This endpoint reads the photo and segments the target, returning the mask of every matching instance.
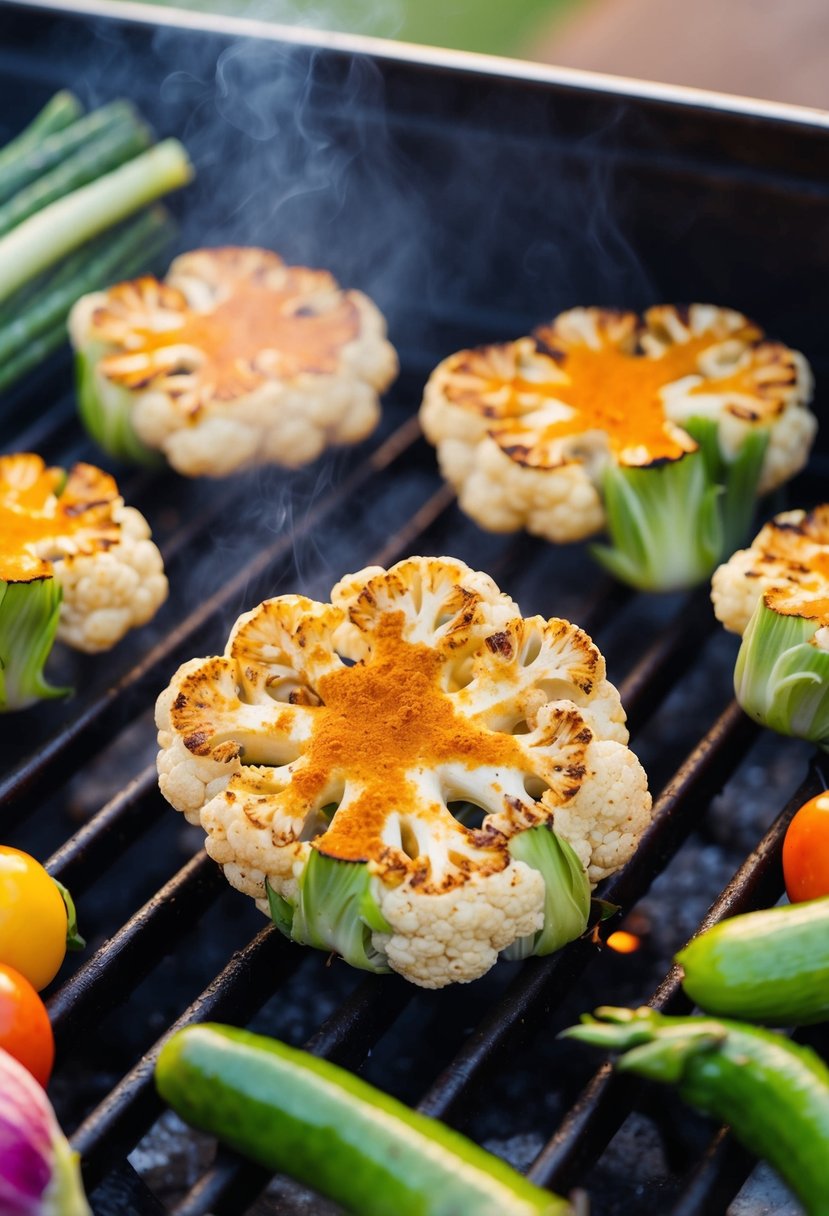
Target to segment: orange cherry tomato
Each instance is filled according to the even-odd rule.
[[[44,988],[55,976],[65,956],[67,932],[67,911],[58,887],[40,863],[22,851],[6,846],[0,846],[0,963],[7,964],[26,977],[37,990]]]
[[[45,1087],[49,1079],[54,1061],[54,1039],[46,1008],[34,988],[25,977],[9,966],[0,965],[0,1046],[27,1068],[39,1083]]]
[[[800,808],[791,821],[784,840],[782,856],[785,883],[788,896],[791,902],[802,902],[829,895],[829,792],[814,797]]]

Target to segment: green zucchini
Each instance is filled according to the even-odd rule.
[[[572,1211],[567,1202],[532,1184],[511,1167],[436,1120],[420,1115],[338,1066],[273,1040],[231,1027],[208,1025],[189,1027],[173,1035],[162,1047],[156,1066],[156,1084],[161,1095],[181,1117],[269,1169],[286,1173],[362,1216],[564,1216]]]
[[[808,1216],[829,1216],[829,1070],[816,1053],[774,1032],[736,1022],[704,1017],[668,1017],[647,1008],[636,1009],[599,1008],[594,1018],[584,1017],[585,1024],[565,1031],[562,1036],[624,1054],[616,1062],[616,1069],[677,1086],[682,1097],[696,1109],[730,1125],[733,1133],[749,1150],[771,1163],[803,1205]]]
[[[829,1019],[829,896],[817,900],[751,913],[721,922],[697,937],[675,957],[684,970],[683,986],[690,997],[705,1011],[776,1025],[802,1025]]]

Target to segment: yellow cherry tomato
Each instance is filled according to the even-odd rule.
[[[12,967],[21,974],[38,990],[43,989],[55,976],[65,956],[67,933],[67,912],[58,887],[46,871],[34,858],[19,850],[6,846],[0,846],[0,963]]]

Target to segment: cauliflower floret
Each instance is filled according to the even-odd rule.
[[[783,614],[817,619],[824,625],[829,591],[829,504],[823,504],[809,512],[794,510],[779,514],[762,528],[749,548],[737,552],[713,574],[711,596],[716,617],[728,630],[743,635],[761,596],[770,607]]]
[[[604,659],[587,635],[564,620],[521,617],[517,605],[488,577],[451,558],[410,558],[388,570],[373,566],[339,581],[327,605],[293,595],[272,599],[238,619],[224,655],[183,665],[157,703],[160,787],[169,801],[207,831],[207,848],[233,885],[252,897],[293,939],[337,951],[357,966],[398,972],[427,988],[471,980],[484,973],[504,949],[550,950],[583,930],[589,903],[587,869],[597,878],[622,864],[649,819],[650,801],[643,771],[630,751],[618,692],[606,679]],[[570,917],[554,933],[548,919],[555,884],[573,884]],[[511,849],[531,836],[533,841],[514,856]]]
[[[55,572],[63,592],[63,602],[57,637],[77,649],[90,653],[110,649],[132,628],[148,623],[168,595],[168,585],[160,552],[150,538],[150,528],[143,516],[134,508],[116,505],[111,515],[120,531],[120,541],[105,552],[70,554],[55,563]]]
[[[68,324],[81,369],[81,413],[94,438],[117,457],[140,460],[160,451],[174,468],[187,476],[223,476],[262,462],[296,468],[316,458],[327,445],[360,442],[376,427],[380,414],[378,396],[397,374],[397,357],[385,336],[385,322],[374,304],[359,291],[343,292],[327,272],[286,267],[275,254],[261,249],[226,248],[191,252],[174,260],[165,282],[146,277],[83,297],[74,307]]]
[[[456,490],[461,508],[482,526],[498,533],[522,528],[556,543],[582,540],[608,529],[613,544],[595,553],[616,576],[644,590],[673,590],[707,579],[717,559],[738,544],[755,496],[782,484],[805,464],[817,423],[807,406],[812,394],[812,375],[802,355],[768,339],[739,312],[696,304],[686,309],[658,305],[643,316],[600,309],[573,309],[517,341],[452,354],[435,369],[426,385],[420,416],[425,435],[436,447],[442,473]],[[721,536],[718,553],[710,549]]]

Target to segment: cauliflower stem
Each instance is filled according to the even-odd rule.
[[[517,834],[509,841],[510,856],[541,872],[545,885],[544,922],[541,930],[516,940],[501,953],[503,958],[513,960],[550,954],[581,935],[586,929],[591,906],[591,888],[585,869],[572,847],[545,824]]]
[[[684,428],[700,447],[677,460],[640,468],[608,464],[604,473],[603,490],[611,545],[592,545],[591,554],[617,579],[642,591],[667,591],[686,589],[707,579],[717,564],[741,544],[751,523],[769,435],[767,429],[748,433],[734,459],[729,460],[722,455],[717,422],[700,417],[689,420]]]
[[[745,631],[736,664],[734,681],[737,700],[747,714],[761,724],[780,733],[808,740],[829,750],[829,652],[812,643],[819,623],[813,619],[778,613],[768,606],[761,596]]]
[[[103,344],[98,343],[85,350],[77,350],[75,358],[76,394],[80,419],[89,434],[101,448],[118,460],[148,467],[159,467],[165,464],[160,454],[143,444],[133,427],[131,417],[133,403],[132,394],[126,389],[99,379],[96,374],[97,365],[104,350]]]
[[[14,583],[0,581],[0,711],[23,709],[39,700],[66,696],[70,689],[52,687],[44,677],[43,670],[55,639],[61,610],[62,590],[56,579],[49,577],[26,582]]]

